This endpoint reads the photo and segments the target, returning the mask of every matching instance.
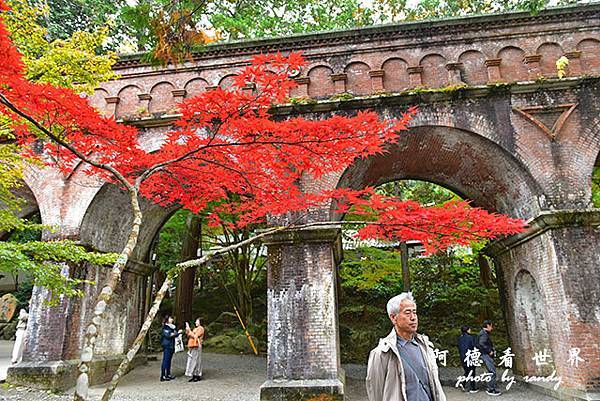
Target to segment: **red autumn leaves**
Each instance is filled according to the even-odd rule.
[[[469,207],[464,201],[436,207],[424,207],[414,202],[404,202],[367,191],[336,190],[304,191],[299,183],[314,182],[326,174],[344,171],[354,160],[385,152],[385,146],[401,135],[414,111],[410,110],[397,120],[386,120],[373,111],[363,111],[350,116],[334,115],[330,117],[312,120],[296,117],[285,119],[273,118],[270,113],[272,106],[285,102],[294,83],[288,76],[303,67],[304,61],[298,53],[254,56],[250,65],[240,71],[232,88],[212,90],[186,100],[178,106],[181,116],[166,135],[160,149],[149,152],[140,147],[137,128],[116,123],[113,118],[101,116],[80,96],[67,89],[29,82],[24,77],[20,55],[12,44],[4,25],[0,23],[0,92],[13,106],[72,147],[70,151],[52,141],[44,140],[45,160],[58,165],[68,173],[80,162],[77,153],[90,159],[95,166],[87,164],[84,169],[88,174],[98,174],[123,186],[104,166],[114,169],[146,198],[163,205],[176,204],[197,212],[208,208],[216,220],[224,213],[234,217],[239,226],[265,221],[266,216],[294,213],[300,215],[335,200],[344,211],[353,204],[353,213],[368,215],[369,223],[360,230],[360,236],[385,239],[419,240],[430,250],[443,249],[453,244],[466,244],[474,240],[516,233],[524,228],[521,221]],[[45,139],[35,127],[4,105],[0,105],[0,112],[14,120],[13,129],[24,153],[31,155],[40,138]]]

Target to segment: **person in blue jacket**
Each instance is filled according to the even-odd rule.
[[[469,326],[463,325],[461,328],[461,334],[458,340],[458,345],[461,362],[464,370],[464,374],[468,379],[469,375],[473,378],[473,380],[468,380],[469,386],[469,392],[474,393],[479,392],[474,381],[476,367],[474,365],[469,367],[466,361],[467,357],[467,351],[471,350],[472,352],[476,347],[476,338],[469,333]],[[461,385],[463,390],[467,391],[462,384]]]
[[[167,381],[175,379],[175,377],[171,375],[171,364],[173,355],[175,351],[175,340],[177,336],[181,335],[182,330],[177,331],[176,327],[174,324],[174,320],[172,316],[166,316],[163,322],[163,326],[161,336],[161,345],[163,349],[163,358],[161,368],[161,374],[160,381]]]

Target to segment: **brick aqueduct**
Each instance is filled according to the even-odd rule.
[[[442,184],[483,207],[531,221],[528,232],[493,244],[488,251],[495,261],[517,371],[523,375],[548,374],[536,366],[531,356],[545,348],[552,351],[554,367],[563,382],[560,390],[590,400],[600,392],[600,251],[600,210],[591,208],[591,175],[600,151],[600,5],[588,5],[547,11],[535,16],[520,13],[384,26],[211,46],[192,62],[178,68],[155,69],[134,58],[124,59],[116,66],[121,79],[103,84],[89,100],[101,111],[142,127],[141,142],[152,148],[173,120],[172,112],[178,101],[214,87],[230,85],[233,74],[255,53],[278,51],[302,51],[309,63],[296,79],[299,85],[291,96],[300,100],[277,108],[276,114],[314,117],[333,112],[371,108],[387,116],[395,116],[408,105],[420,106],[409,132],[385,155],[361,162],[342,174],[313,184],[324,187],[347,186],[357,188],[397,179],[420,179]],[[269,239],[270,262],[268,283],[268,377],[260,392],[263,399],[301,399],[299,388],[306,394],[330,393],[336,399],[343,399],[344,377],[340,364],[335,277],[340,255],[339,231],[333,226]],[[43,223],[59,227],[53,236],[73,238],[100,251],[119,250],[128,224],[128,201],[117,189],[77,174],[66,177],[51,169],[27,172],[28,212],[39,208]],[[35,287],[25,361],[9,370],[9,383],[25,382],[62,388],[74,382],[75,366],[98,287],[89,286],[83,299],[65,300],[57,308],[44,306],[45,289]],[[108,380],[119,358],[133,340],[147,309],[148,255],[152,240],[172,211],[145,204],[146,218],[135,254],[107,316],[109,328],[98,338],[92,381],[98,383]],[[89,265],[66,273],[100,282],[106,273]],[[567,78],[557,79],[555,61],[563,55],[569,59]],[[569,349],[577,347],[583,360],[577,368],[569,363]],[[329,219],[328,209],[315,217]]]

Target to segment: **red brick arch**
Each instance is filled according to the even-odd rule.
[[[435,88],[447,86],[449,81],[448,72],[446,68],[447,61],[445,57],[439,54],[428,54],[421,59],[419,65],[423,68],[422,73],[422,82],[424,87]]]
[[[344,68],[344,72],[347,74],[346,91],[355,95],[368,95],[372,93],[372,88],[371,79],[369,75],[371,68],[368,64],[360,61],[356,61],[349,64]]]
[[[320,65],[312,66],[307,73],[308,78],[310,79],[308,87],[308,93],[310,97],[319,98],[330,96],[334,93],[334,85],[331,76],[333,74],[333,70],[329,65]]]
[[[458,62],[462,63],[462,69],[461,74],[463,82],[469,85],[482,85],[487,83],[488,77],[485,63],[486,57],[481,51],[475,50],[467,50],[458,56]]]
[[[175,107],[175,103],[174,98],[172,92],[176,87],[171,83],[166,81],[162,81],[154,85],[150,91],[151,98],[149,104],[149,113],[164,112],[171,112]]]
[[[508,82],[523,81],[528,80],[529,76],[528,71],[524,63],[525,51],[518,47],[514,46],[507,46],[498,51],[497,57],[500,61],[500,74],[503,81]]]
[[[388,59],[382,64],[381,68],[384,72],[383,81],[384,90],[387,92],[401,92],[409,88],[410,86],[409,78],[407,70],[408,64],[404,59],[397,57],[393,57]]]
[[[547,42],[540,45],[537,49],[536,53],[541,56],[540,63],[540,67],[541,73],[545,76],[556,76],[557,74],[556,61],[564,55],[564,51],[560,44],[553,42]]]
[[[596,74],[600,73],[600,41],[596,38],[587,38],[582,40],[577,44],[576,49],[581,51],[581,62],[583,71],[589,74]]]
[[[522,164],[511,155],[493,142],[475,133],[448,126],[420,126],[412,127],[407,133],[403,133],[397,143],[389,147],[387,153],[358,161],[343,173],[337,184],[338,187],[350,187],[355,189],[379,185],[390,181],[406,179],[416,179],[432,182],[448,188],[467,199],[473,200],[474,204],[492,211],[506,213],[512,216],[526,218],[538,212],[537,196],[541,192],[532,176]]]
[[[142,93],[142,90],[136,85],[128,85],[119,90],[118,95],[119,101],[117,105],[115,114],[116,118],[122,118],[122,117],[139,113],[139,109],[141,105],[138,95]]]
[[[193,78],[186,83],[184,87],[186,91],[185,97],[188,98],[193,97],[201,93],[206,91],[206,87],[209,86],[208,82],[202,78]]]

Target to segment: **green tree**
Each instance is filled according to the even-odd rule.
[[[103,53],[102,47],[104,42],[108,40],[108,28],[104,26],[99,26],[91,32],[77,31],[65,39],[49,40],[50,35],[47,27],[41,24],[48,10],[47,6],[38,4],[32,5],[24,1],[8,0],[11,10],[2,14],[13,40],[23,55],[23,60],[27,68],[27,78],[33,81],[51,83],[55,85],[74,89],[79,92],[91,93],[100,83],[117,77],[112,68],[117,59],[116,54],[109,52]]]
[[[115,35],[125,28],[119,18],[120,9],[128,3],[124,0],[46,0],[47,8],[44,18],[47,27],[48,35],[51,40],[58,39],[67,40],[77,32],[90,31],[94,31],[100,28],[106,27],[108,21],[111,26],[111,36]]]
[[[544,0],[421,0],[417,2],[410,2],[406,0],[375,0],[374,7],[376,10],[381,22],[396,22],[406,20],[410,21],[430,19],[435,19],[483,14],[497,13],[511,11],[526,11],[535,14],[545,8],[550,6],[574,4],[578,2],[577,0],[560,0],[556,1]]]
[[[222,33],[224,37],[232,39],[283,36],[300,33],[339,29],[346,29],[363,26],[371,25],[375,22],[372,9],[362,6],[359,0],[325,0],[321,1],[307,0],[292,1],[280,0],[254,1],[243,1],[233,2],[226,0],[217,0],[209,4],[207,8],[207,16],[213,27]]]
[[[427,181],[409,180],[387,182],[377,188],[378,192],[385,195],[399,197],[404,200],[413,200],[426,205],[439,205],[447,202],[451,200],[456,200],[461,199],[455,193],[439,185]]]

